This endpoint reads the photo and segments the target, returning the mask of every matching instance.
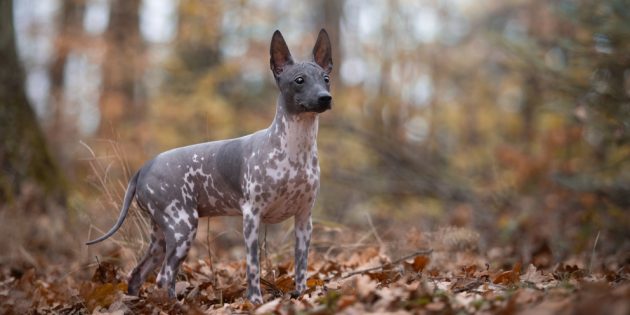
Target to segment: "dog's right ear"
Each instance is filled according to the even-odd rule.
[[[287,45],[282,35],[279,30],[276,30],[273,35],[271,42],[270,49],[270,66],[276,80],[278,77],[288,65],[292,65],[294,63],[290,53]]]

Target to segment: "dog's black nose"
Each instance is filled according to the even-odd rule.
[[[319,105],[330,105],[332,98],[332,96],[327,92],[323,92],[318,94],[318,101]]]

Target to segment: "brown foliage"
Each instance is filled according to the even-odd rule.
[[[71,275],[60,272],[60,266],[46,266],[41,270],[2,266],[0,277],[0,313],[83,313],[106,314],[141,313],[193,314],[212,313],[227,314],[243,312],[261,314],[286,314],[303,313],[308,314],[409,312],[425,314],[433,313],[566,314],[625,314],[630,308],[630,273],[627,267],[590,273],[574,264],[560,264],[553,269],[538,269],[531,264],[523,271],[519,262],[507,271],[493,270],[490,265],[503,265],[502,261],[490,261],[483,256],[475,257],[487,261],[485,268],[456,259],[444,264],[435,264],[431,258],[438,253],[393,259],[381,255],[377,247],[368,247],[350,256],[343,254],[327,258],[317,253],[311,254],[307,292],[297,299],[290,298],[294,280],[290,260],[281,261],[263,272],[262,286],[265,300],[263,305],[253,305],[243,298],[245,290],[245,265],[241,262],[213,263],[208,259],[191,260],[184,264],[176,286],[178,301],[169,301],[162,290],[157,289],[153,279],[144,284],[139,297],[126,296],[125,274],[112,262],[99,262],[90,277],[88,270]],[[598,299],[605,299],[608,304],[600,307],[594,305]]]

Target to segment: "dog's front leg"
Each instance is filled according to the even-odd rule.
[[[260,222],[260,215],[254,215],[251,209],[246,209],[243,213],[243,233],[247,255],[247,298],[253,303],[258,304],[262,304],[262,296],[260,286],[260,269],[258,248],[258,234]]]
[[[296,290],[291,293],[292,297],[296,298],[306,290],[307,270],[308,254],[312,229],[312,223],[310,211],[304,214],[295,216],[295,286]]]

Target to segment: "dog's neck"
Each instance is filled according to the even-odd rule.
[[[268,128],[268,132],[272,133],[271,137],[279,141],[271,141],[275,148],[286,152],[291,161],[300,161],[306,159],[310,161],[309,157],[317,154],[318,114],[313,112],[294,114],[287,112],[285,107],[283,98],[280,97],[277,104],[276,113],[272,125]]]

